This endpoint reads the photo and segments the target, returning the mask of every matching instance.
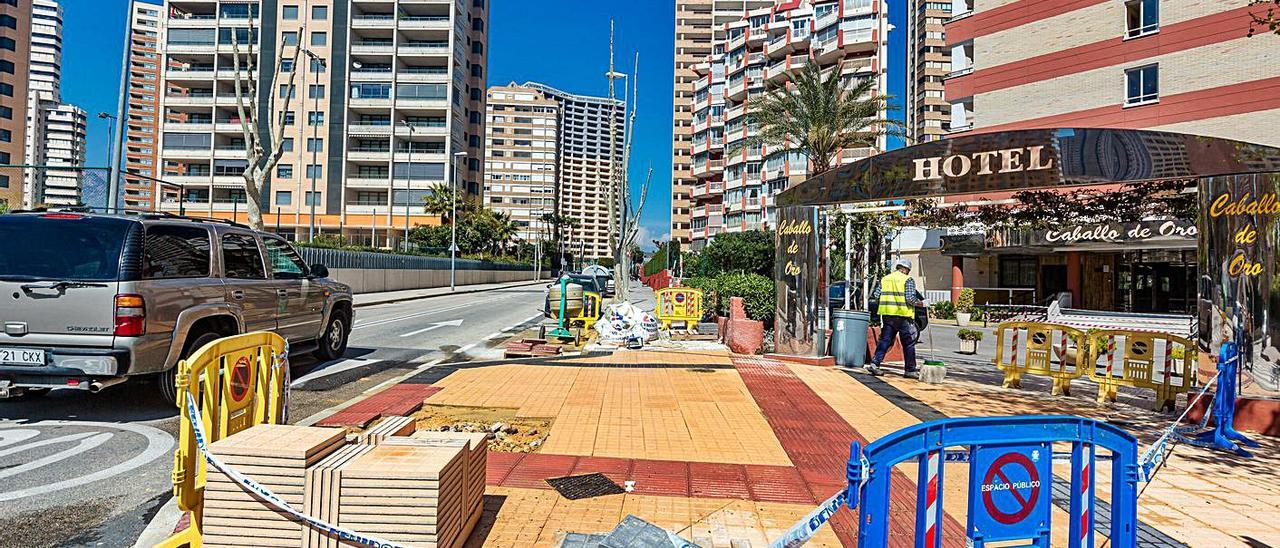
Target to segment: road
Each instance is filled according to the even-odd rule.
[[[81,391],[57,390],[39,399],[0,400],[0,547],[89,545],[130,546],[157,510],[170,498],[172,461],[177,425],[176,410],[161,402],[152,383],[126,383],[93,395]],[[542,286],[530,286],[358,308],[348,351],[344,359],[322,363],[308,357],[293,357],[290,422],[297,422],[348,400],[369,389],[439,361],[489,359],[501,356],[502,341],[541,316]]]

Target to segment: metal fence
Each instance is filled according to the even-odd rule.
[[[331,269],[337,268],[348,269],[392,269],[415,270],[450,270],[450,261],[449,257],[431,257],[307,247],[299,246],[298,250],[303,259],[309,264],[322,264]],[[533,265],[504,263],[467,259],[457,259],[457,270],[518,271],[533,271]]]

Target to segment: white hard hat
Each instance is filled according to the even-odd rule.
[[[907,259],[898,259],[894,264],[894,268],[904,268],[908,270],[912,270],[912,262]]]

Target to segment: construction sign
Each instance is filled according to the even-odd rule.
[[[1039,537],[1049,528],[1051,505],[1052,453],[1050,444],[974,446],[971,460],[969,506],[969,537],[989,542],[996,541],[1031,539]]]

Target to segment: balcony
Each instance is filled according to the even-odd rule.
[[[449,16],[409,16],[403,15],[399,18],[398,25],[400,29],[411,30],[417,29],[426,30],[448,30],[451,24]]]
[[[352,42],[351,49],[351,54],[378,55],[391,55],[395,53],[395,48],[391,40],[365,40]]]
[[[165,121],[162,128],[166,131],[189,132],[206,132],[214,130],[214,125],[212,120],[208,120],[196,119],[198,120],[180,121]]]
[[[398,109],[414,108],[419,109],[444,110],[449,108],[449,104],[448,99],[444,98],[408,97],[397,97],[395,104]]]
[[[351,29],[393,29],[396,25],[394,15],[390,14],[364,14],[352,16]]]
[[[210,80],[214,79],[215,73],[213,65],[202,65],[200,66],[193,66],[186,68],[167,68],[165,71],[165,77],[169,80]]]
[[[350,79],[354,82],[380,82],[384,83],[390,81],[392,77],[393,71],[390,67],[382,68],[375,68],[363,67],[359,69],[353,69],[350,73]]]
[[[193,41],[171,40],[165,44],[165,51],[170,54],[193,53],[212,53],[216,47],[216,43],[209,41]]]
[[[247,159],[246,152],[243,146],[217,146],[213,152],[213,157],[216,159]]]
[[[389,148],[384,149],[374,148],[348,148],[347,153],[347,159],[351,161],[368,161],[385,162],[391,160],[391,153]]]
[[[695,162],[692,166],[693,177],[702,178],[710,177],[719,174],[723,169],[725,160],[719,159],[700,162]]]
[[[354,135],[364,135],[387,136],[392,135],[392,128],[390,124],[381,125],[377,124],[350,124],[348,127],[348,133]]]
[[[377,177],[371,177],[355,175],[349,176],[345,179],[345,185],[350,188],[363,188],[386,189],[388,185],[389,176]]]
[[[201,94],[195,95],[189,94],[187,95],[166,95],[164,101],[167,106],[210,106],[214,104],[215,98],[211,94],[207,95]]]
[[[407,83],[449,83],[449,76],[446,70],[438,72],[399,72],[396,76],[397,81]]]
[[[444,123],[438,124],[411,124],[413,130],[401,124],[395,126],[394,132],[396,136],[405,137],[413,136],[416,137],[432,137],[447,136],[449,133],[449,129]]]
[[[237,71],[233,69],[219,69],[216,73],[216,77],[219,79],[223,79],[233,81],[235,80]],[[242,82],[248,82],[254,79],[254,75],[247,70],[241,69],[238,74]]]
[[[449,43],[442,41],[408,41],[402,43],[397,49],[398,55],[448,55],[451,50]]]
[[[348,99],[348,104],[350,107],[357,108],[363,107],[368,108],[390,108],[392,105],[392,99],[389,97],[378,97],[353,97]]]

